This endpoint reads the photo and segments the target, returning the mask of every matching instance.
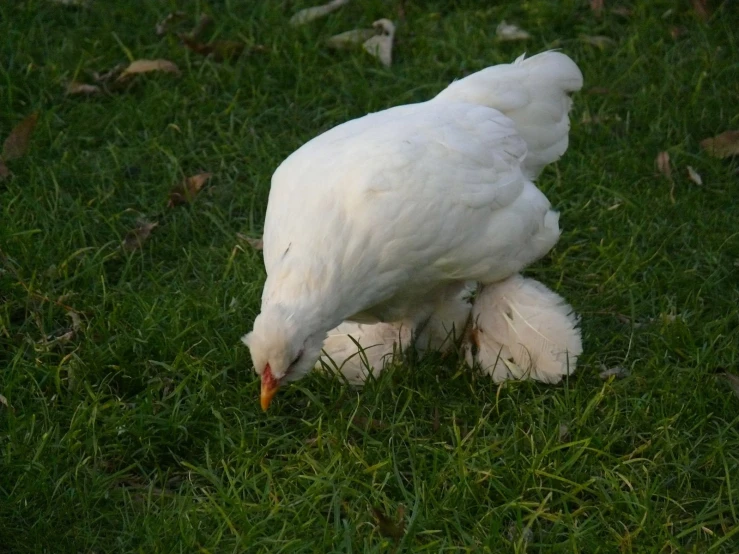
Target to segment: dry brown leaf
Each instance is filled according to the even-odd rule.
[[[212,177],[212,173],[202,173],[187,178],[183,182],[176,185],[171,191],[169,196],[168,207],[173,207],[193,202],[192,201],[208,180]]]
[[[701,141],[700,146],[711,156],[719,158],[724,158],[739,155],[739,130],[732,130],[723,133],[714,137],[708,138]]]
[[[700,175],[693,167],[689,166],[686,167],[689,179],[693,182],[698,185],[703,185],[702,177]]]
[[[604,0],[590,0],[590,4],[591,10],[592,10],[596,17],[600,17],[602,14],[604,6]]]
[[[326,40],[326,45],[331,48],[338,49],[350,49],[363,43],[376,35],[376,31],[372,29],[354,29],[331,37]]]
[[[739,397],[739,377],[733,374],[724,371],[723,375],[727,380],[731,387],[737,397]]]
[[[122,243],[122,247],[127,251],[132,252],[142,247],[144,242],[148,239],[153,229],[158,226],[158,222],[153,222],[153,223],[141,220],[137,223],[136,227],[128,232]]]
[[[135,60],[117,77],[116,82],[120,83],[129,79],[133,76],[139,74],[158,71],[179,75],[181,70],[172,62],[162,59],[157,59],[155,60]]]
[[[186,47],[191,50],[204,56],[211,56],[214,61],[219,62],[236,59],[242,54],[246,47],[244,42],[226,40],[220,41],[214,41],[210,43],[201,43],[186,35],[181,35],[180,37]],[[258,51],[266,49],[262,46],[253,46],[250,51]]]
[[[710,13],[707,4],[707,0],[692,0],[693,9],[696,14],[701,20],[705,21],[709,19]]]
[[[387,19],[381,19],[374,22],[373,25],[378,34],[370,38],[363,43],[364,50],[379,59],[383,66],[390,67],[392,63],[392,52],[395,29],[393,22]]]
[[[101,89],[97,85],[93,85],[82,83],[76,81],[72,81],[67,85],[66,92],[67,95],[94,95],[100,93]]]
[[[12,174],[2,160],[1,158],[0,161],[0,182],[1,182],[7,178]]]
[[[585,35],[581,35],[580,38],[582,41],[593,46],[603,49],[612,46],[617,43],[609,37],[600,35],[596,36]]]
[[[190,33],[189,37],[194,39],[201,35],[207,27],[214,23],[213,18],[206,14],[202,13],[196,25]]]
[[[33,113],[25,118],[13,128],[3,144],[2,159],[4,161],[20,158],[26,154],[28,150],[31,136],[36,126],[38,119],[38,113]]]
[[[671,180],[671,166],[669,152],[663,151],[659,152],[655,160],[655,163],[659,172],[667,178]]]
[[[157,36],[162,36],[168,32],[170,25],[185,18],[186,17],[186,13],[182,11],[177,11],[168,14],[164,19],[156,24],[156,32]]]
[[[377,507],[373,507],[373,511],[380,533],[385,537],[397,540],[402,539],[405,531],[405,524],[404,517],[405,509],[402,505],[398,507],[397,515],[398,523],[383,513],[381,509]]]
[[[530,38],[530,34],[524,30],[515,25],[506,23],[505,21],[502,21],[496,28],[496,37],[501,41],[509,41],[526,40]]]
[[[326,4],[307,8],[299,11],[293,15],[289,21],[290,25],[297,26],[302,25],[316,19],[324,16],[338,9],[349,2],[351,0],[334,0]]]
[[[256,239],[243,234],[237,232],[237,237],[244,242],[245,242],[254,249],[258,251],[263,250],[263,238]]]
[[[67,316],[71,317],[72,323],[72,331],[76,332],[80,330],[81,324],[81,319],[80,314],[72,310],[67,310]]]

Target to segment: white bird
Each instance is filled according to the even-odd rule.
[[[558,383],[564,376],[574,372],[578,357],[582,351],[581,334],[577,327],[578,319],[571,307],[558,295],[539,282],[519,275],[515,275],[499,283],[483,287],[476,297],[472,313],[472,325],[468,340],[464,347],[466,359],[469,365],[477,365],[497,383],[509,379],[524,379],[529,378],[549,383]]]
[[[345,321],[393,323],[416,330],[434,314],[437,298],[469,280],[489,284],[500,282],[546,254],[560,237],[556,214],[532,181],[545,165],[560,158],[568,146],[570,93],[582,88],[582,74],[574,62],[562,53],[548,52],[510,64],[491,67],[455,82],[430,101],[392,108],[341,124],[303,145],[280,165],[273,175],[265,222],[264,258],[267,275],[262,297],[262,306],[251,333],[243,337],[262,382],[261,406],[266,410],[280,384],[303,377],[315,366],[328,331]]]

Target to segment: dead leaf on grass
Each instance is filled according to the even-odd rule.
[[[405,532],[405,520],[404,522],[405,509],[403,505],[399,505],[397,512],[397,522],[388,516],[378,507],[373,507],[372,510],[380,532],[384,537],[396,540],[401,540]]]
[[[704,21],[708,20],[710,16],[710,12],[707,4],[709,0],[692,0],[692,4],[694,12],[700,19]]]
[[[4,142],[1,159],[7,161],[23,157],[28,151],[31,136],[36,126],[38,119],[38,113],[37,112],[28,116],[14,127]]]
[[[307,8],[306,8],[295,13],[289,20],[290,25],[297,26],[302,25],[326,15],[338,9],[349,2],[351,0],[334,0],[326,4]]]
[[[263,250],[263,239],[261,238],[258,239],[250,237],[241,233],[236,233],[238,239],[246,243],[254,249],[258,251]]]
[[[189,37],[194,39],[201,35],[205,30],[208,27],[214,23],[213,18],[203,12],[195,26],[189,34]]]
[[[169,196],[168,207],[174,207],[184,204],[191,203],[197,194],[203,187],[208,180],[212,177],[212,173],[202,173],[187,178],[182,182],[177,184],[171,191]]]
[[[739,130],[730,130],[713,137],[702,140],[700,146],[711,156],[719,158],[724,158],[739,155]]]
[[[153,229],[158,226],[158,222],[153,222],[153,223],[142,220],[137,223],[136,227],[128,232],[122,243],[122,247],[127,251],[132,252],[142,247],[144,242],[148,239]]]
[[[179,75],[180,71],[176,64],[170,61],[162,59],[149,60],[143,59],[145,60],[134,60],[116,79],[117,83],[125,82],[135,75],[146,73],[159,71],[172,74]]]
[[[85,95],[89,96],[101,93],[100,86],[87,84],[75,81],[72,81],[67,85],[66,92],[67,95]]]
[[[724,372],[723,375],[726,379],[730,385],[735,395],[739,398],[739,376],[726,372]]]
[[[671,179],[671,166],[669,152],[663,151],[659,152],[655,160],[658,171],[668,179]]]
[[[245,43],[237,41],[226,40],[216,41],[207,44],[199,42],[187,35],[179,35],[184,45],[189,49],[204,56],[211,56],[214,61],[219,62],[236,59],[242,54],[246,47]],[[264,50],[263,46],[256,46],[252,48],[253,51]]]
[[[501,41],[511,41],[526,40],[530,38],[530,34],[526,31],[515,25],[506,23],[506,21],[501,21],[499,25],[496,28],[496,37]]]
[[[174,23],[180,21],[186,17],[186,13],[182,11],[170,12],[162,21],[161,21],[156,24],[156,32],[157,36],[161,36],[165,35],[168,31],[170,26]]]
[[[372,29],[354,29],[331,37],[326,40],[326,45],[331,48],[338,49],[350,49],[363,43],[376,35],[376,31]]]
[[[601,35],[595,36],[585,35],[581,35],[580,40],[586,43],[601,49],[615,45],[616,41],[606,36]]]
[[[67,310],[66,314],[72,321],[72,331],[75,332],[79,331],[81,324],[81,319],[80,314],[72,310]]]
[[[601,16],[604,8],[604,0],[590,0],[590,4],[591,10],[597,18]]]
[[[365,51],[379,59],[383,66],[390,67],[392,63],[392,52],[395,29],[393,22],[387,19],[381,19],[374,22],[373,25],[378,33],[367,40],[362,44]]]
[[[693,167],[687,165],[686,169],[688,174],[688,178],[693,182],[698,185],[703,185],[702,177],[700,175]]]

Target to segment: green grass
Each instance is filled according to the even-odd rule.
[[[405,2],[406,20],[399,22],[394,66],[386,70],[363,52],[333,53],[320,46],[323,38],[386,16],[397,20],[397,0],[356,2],[301,29],[287,27],[287,18],[307,2],[95,2],[90,9],[67,8],[41,0],[0,2],[0,136],[33,110],[41,113],[29,155],[9,163],[16,176],[0,184],[0,387],[10,407],[0,406],[0,551],[5,552],[620,552],[739,552],[739,401],[716,371],[737,371],[739,352],[739,258],[737,161],[711,159],[699,147],[699,140],[739,126],[739,10],[726,1],[706,24],[696,17],[687,1],[622,2],[634,10],[630,18],[609,12],[596,19],[585,2]],[[577,373],[560,387],[520,382],[499,387],[456,360],[425,359],[392,369],[360,392],[326,376],[313,375],[280,394],[266,416],[259,411],[257,380],[240,340],[258,311],[264,272],[260,254],[240,246],[235,233],[260,235],[271,172],[299,144],[338,123],[374,110],[428,98],[457,76],[552,47],[560,47],[581,65],[587,85],[575,100],[570,151],[541,178],[541,185],[562,214],[563,238],[549,257],[529,272],[568,298],[583,318],[585,352]],[[203,10],[216,18],[208,36],[265,45],[269,50],[220,65],[183,49],[174,36],[156,37],[154,23],[179,6],[193,19]],[[172,59],[183,75],[145,75],[129,90],[97,98],[66,97],[64,85],[129,58]],[[215,175],[192,205],[167,209],[167,197],[173,183],[202,170]],[[379,533],[373,506],[394,517],[399,504],[405,507],[406,534],[398,545]],[[141,251],[121,252],[120,242],[139,217],[160,222]],[[531,32],[528,43],[496,43],[493,29],[502,18]],[[65,305],[81,314],[82,324],[70,341],[47,345],[43,337],[65,333],[71,324]],[[674,183],[656,174],[654,158],[665,149],[672,157]],[[627,379],[602,382],[600,365],[628,367]],[[602,50],[579,40],[580,35],[609,35],[616,43]],[[687,180],[687,164],[703,175],[703,187]],[[685,29],[676,40],[669,33],[674,25]]]

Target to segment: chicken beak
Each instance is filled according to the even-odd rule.
[[[261,389],[260,402],[262,410],[266,412],[272,400],[276,394],[279,388],[279,381],[275,379],[271,372],[271,368],[267,364],[261,378]]]

